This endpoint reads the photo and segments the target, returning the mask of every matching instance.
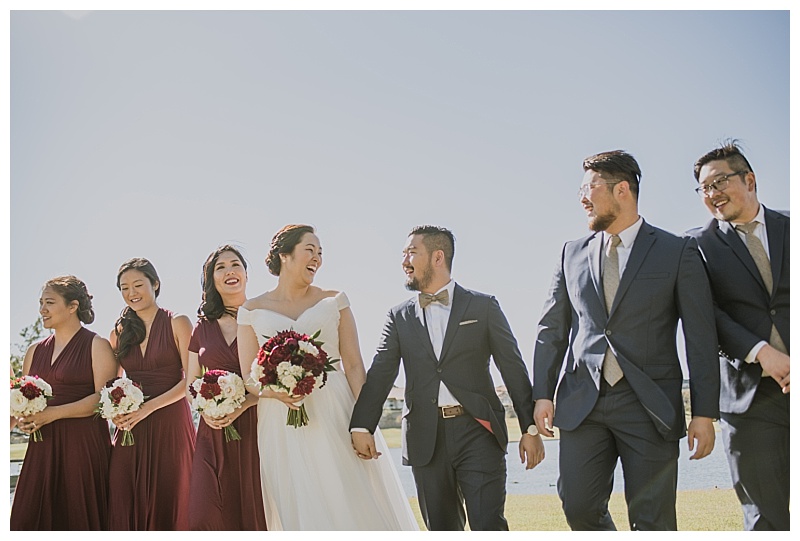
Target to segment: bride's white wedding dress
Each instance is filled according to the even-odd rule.
[[[354,398],[339,361],[334,372],[329,372],[326,385],[307,396],[304,402],[309,419],[308,426],[296,428],[286,425],[287,407],[276,399],[260,399],[258,406],[258,439],[261,481],[268,530],[418,530],[417,524],[382,436],[376,429],[375,441],[382,456],[376,460],[362,460],[355,455],[350,441],[349,424],[354,404]],[[350,305],[344,292],[332,297],[324,298],[295,319],[266,309],[238,309],[238,323],[252,326],[261,345],[277,332],[290,329],[311,335],[319,330],[323,348],[331,359],[339,359],[339,311]]]

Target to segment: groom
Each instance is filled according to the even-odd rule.
[[[402,266],[407,276],[406,288],[421,293],[390,310],[374,360],[354,408],[350,426],[353,446],[359,458],[378,458],[373,435],[382,413],[382,407],[398,374],[401,358],[405,371],[406,385],[403,421],[403,464],[412,466],[422,515],[428,530],[464,530],[466,517],[472,530],[509,530],[504,514],[506,471],[505,455],[508,439],[504,408],[497,396],[489,370],[489,357],[493,359],[503,378],[517,414],[522,434],[519,447],[520,458],[530,470],[544,458],[544,448],[532,418],[533,400],[528,372],[507,321],[495,297],[462,288],[451,279],[454,239],[452,232],[442,227],[420,226],[412,229],[403,252]]]

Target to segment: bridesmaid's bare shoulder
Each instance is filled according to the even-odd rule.
[[[188,316],[181,314],[172,314],[171,320],[171,324],[174,332],[187,332],[191,333],[192,327],[193,326]]]

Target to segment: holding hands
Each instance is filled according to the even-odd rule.
[[[373,434],[367,432],[353,431],[351,434],[351,439],[353,447],[358,457],[365,460],[372,459],[376,459],[382,455],[377,450]]]

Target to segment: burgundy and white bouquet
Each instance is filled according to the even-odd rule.
[[[192,407],[197,411],[213,418],[219,418],[232,413],[243,404],[246,398],[244,382],[238,374],[218,369],[209,370],[203,369],[203,374],[195,379],[188,389],[193,398]],[[226,441],[241,440],[241,436],[231,423],[223,428]]]
[[[251,379],[261,386],[261,390],[268,389],[279,392],[286,392],[295,397],[304,397],[324,386],[327,381],[327,372],[335,370],[334,364],[339,359],[331,360],[322,348],[323,342],[316,340],[320,333],[319,330],[312,336],[289,330],[279,332],[264,343],[251,367]],[[298,403],[300,410],[289,409],[287,416],[287,425],[297,428],[308,425],[309,419],[302,400]]]
[[[11,415],[17,418],[24,417],[43,411],[47,405],[47,401],[53,397],[52,388],[45,380],[36,376],[32,376],[29,375],[10,379],[10,405]],[[37,442],[42,441],[42,436],[40,430],[36,429],[31,435],[32,442]]]
[[[100,392],[101,399],[95,410],[103,419],[112,420],[117,416],[134,412],[139,409],[146,398],[139,383],[133,381],[126,377],[117,377],[107,382]],[[123,429],[122,446],[134,445],[135,441],[131,431]]]

